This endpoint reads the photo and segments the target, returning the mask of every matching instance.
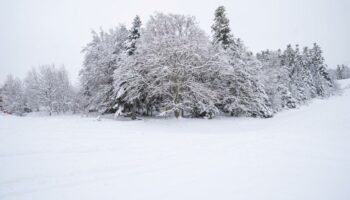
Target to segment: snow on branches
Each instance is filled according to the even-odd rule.
[[[211,42],[205,32],[199,28],[194,17],[181,15],[156,13],[142,28],[140,18],[136,16],[129,32],[124,27],[120,27],[109,33],[101,31],[100,35],[94,34],[94,40],[84,49],[85,55],[84,67],[81,73],[82,83],[88,110],[96,110],[103,113],[116,111],[116,115],[126,114],[130,116],[145,115],[165,115],[199,117],[212,117],[218,114],[228,114],[235,116],[270,117],[276,112],[286,108],[294,108],[312,98],[330,96],[335,85],[327,72],[319,45],[315,44],[312,49],[304,48],[301,53],[298,47],[293,48],[289,45],[284,52],[279,51],[275,52],[270,51],[262,52],[256,56],[249,52],[239,38],[235,38],[231,32],[224,7],[219,7],[215,12],[215,19],[212,27],[213,37]]]
[[[138,116],[160,115],[180,117],[204,117],[211,118],[219,114],[223,115],[259,117],[267,118],[281,110],[296,107],[318,97],[327,97],[333,94],[336,87],[324,61],[321,48],[316,44],[311,48],[306,47],[302,49],[288,45],[285,50],[272,51],[268,50],[254,55],[244,46],[242,40],[233,36],[224,6],[220,6],[215,12],[214,22],[212,26],[212,40],[199,27],[195,17],[181,15],[157,13],[150,17],[149,21],[143,27],[139,16],[135,17],[129,31],[123,24],[108,31],[93,32],[92,41],[83,49],[84,57],[83,67],[80,72],[80,91],[76,93],[70,85],[66,71],[52,66],[41,67],[39,71],[33,70],[28,73],[24,83],[17,79],[9,77],[1,91],[3,108],[13,112],[22,112],[26,109],[37,111],[44,109],[50,113],[81,109],[87,112],[112,113],[129,116],[134,119]],[[348,68],[341,67],[332,75],[341,78],[348,76]]]

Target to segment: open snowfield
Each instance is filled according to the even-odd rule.
[[[93,199],[134,200],[138,199],[155,200],[213,200],[242,200],[295,200],[328,199],[345,200],[350,199],[350,89],[346,89],[342,95],[325,100],[315,100],[308,106],[304,106],[299,109],[281,112],[271,119],[223,118],[211,120],[195,119],[152,119],[140,121],[117,121],[105,119],[98,121],[94,118],[83,118],[79,116],[29,117],[0,116],[0,199],[12,200],[62,200]],[[341,82],[343,87],[350,84],[348,80]]]

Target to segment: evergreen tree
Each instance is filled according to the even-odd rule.
[[[297,44],[295,49],[289,44],[283,54],[282,59],[283,57],[282,64],[283,65],[285,65],[288,71],[289,80],[288,87],[290,91],[293,98],[295,98],[298,104],[303,102],[307,100],[307,99],[304,92],[304,88],[302,80],[302,60],[298,45]]]
[[[312,49],[304,48],[302,55],[299,50],[298,45],[294,50],[289,44],[284,52],[282,64],[287,66],[289,73],[290,80],[289,87],[293,97],[298,101],[298,104],[301,104],[317,96],[323,97],[328,96],[332,93],[335,88],[334,82],[328,73],[320,47],[316,43]]]
[[[136,45],[137,41],[140,37],[140,35],[141,27],[142,23],[139,17],[140,16],[136,16],[133,21],[132,26],[132,27],[129,32],[130,32],[128,36],[127,43],[127,51],[128,55],[133,55],[136,49]]]
[[[231,32],[229,25],[229,19],[226,17],[225,8],[224,6],[220,6],[216,9],[215,14],[214,23],[211,28],[212,28],[213,36],[213,43],[222,45],[223,48],[226,49],[233,43]]]
[[[125,101],[122,97],[127,93],[123,93],[126,82],[121,82],[120,85],[115,85],[115,92],[114,90],[115,98],[115,103],[114,108],[116,108],[116,115],[119,115],[121,111],[125,111],[126,110],[130,111],[129,114],[130,114],[132,119],[136,119],[137,111],[143,108],[146,101],[145,93],[140,91],[140,93],[135,95],[134,97],[138,96],[140,98],[136,98],[132,101]],[[141,29],[142,23],[139,16],[137,14],[133,21],[131,29],[129,30],[129,34],[126,41],[126,52],[128,56],[134,56],[135,52],[137,49],[137,43],[139,39],[141,36]],[[119,67],[117,68],[122,68],[127,64],[124,61],[128,60],[125,56],[124,54],[122,59],[122,56],[121,59],[121,63],[119,63]],[[129,58],[129,60],[134,60],[134,58]],[[117,74],[117,76],[121,76],[121,72],[120,74]],[[118,77],[114,79],[118,79],[120,77]],[[148,110],[147,108],[147,112],[148,114]]]
[[[317,95],[316,88],[316,84],[314,79],[313,72],[312,63],[311,65],[312,60],[309,48],[308,47],[304,47],[303,52],[301,56],[302,75],[302,81],[307,89],[306,91],[306,95],[308,99],[315,98]]]
[[[309,65],[307,50],[307,48],[305,52],[301,53],[299,47],[299,45],[296,45],[294,57],[295,60],[291,76],[292,77],[291,82],[292,93],[294,93],[296,99],[300,101],[300,102],[304,102],[316,96],[314,91],[313,81]]]
[[[292,96],[289,87],[290,80],[288,70],[285,65],[282,65],[282,54],[281,50],[275,51],[271,51],[267,50],[257,54],[257,57],[263,65],[262,70],[263,74],[262,79],[263,84],[265,85],[265,89],[271,103],[273,111],[276,112],[286,108],[295,108],[296,104],[295,100]]]
[[[213,38],[213,44],[218,47],[218,49],[222,48],[221,56],[220,60],[223,74],[221,76],[221,80],[218,86],[220,89],[219,97],[220,101],[219,106],[222,111],[236,116],[243,115],[251,116],[270,117],[272,116],[272,111],[270,108],[270,103],[268,97],[265,92],[264,87],[259,80],[261,64],[253,55],[252,53],[247,50],[242,41],[238,38],[234,38],[230,32],[229,21],[226,16],[224,7],[222,5],[216,9],[214,23],[212,26]]]
[[[315,42],[313,47],[310,51],[311,57],[311,64],[314,69],[314,78],[316,83],[317,95],[322,96],[320,97],[328,96],[332,93],[335,86],[333,81],[330,76],[327,70],[326,65],[324,62],[324,58],[322,55],[322,51],[320,47],[319,47]]]
[[[247,51],[242,42],[237,38],[235,45],[231,45],[229,49],[225,50],[222,59],[223,63],[222,66],[228,65],[228,72],[221,75],[223,79],[221,83],[223,87],[220,93],[222,105],[222,111],[227,113],[227,112],[234,116],[242,116],[264,117],[264,118],[271,117],[273,113],[271,108],[271,104],[265,91],[265,89],[260,79],[262,64],[255,58],[251,52]]]

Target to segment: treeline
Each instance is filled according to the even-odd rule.
[[[215,13],[211,39],[199,27],[194,17],[181,15],[157,13],[143,26],[140,18],[136,16],[130,30],[122,25],[108,31],[93,32],[93,40],[82,50],[85,56],[82,70],[80,72],[81,87],[75,98],[71,98],[66,105],[75,105],[67,109],[78,108],[84,112],[114,113],[118,115],[127,115],[132,117],[157,115],[212,118],[216,115],[246,116],[266,118],[283,109],[294,108],[307,102],[313,98],[329,96],[335,91],[336,87],[326,68],[320,47],[316,44],[311,48],[295,46],[288,45],[286,49],[274,51],[267,50],[255,55],[246,49],[241,39],[234,37],[231,31],[224,7],[220,6]],[[46,102],[45,107],[50,108]]]
[[[317,97],[326,97],[331,95],[336,88],[333,80],[328,73],[324,61],[320,47],[315,43],[312,48],[305,47],[301,50],[297,44],[294,48],[290,45],[282,52],[281,50],[275,51],[263,51],[257,54],[257,59],[260,60],[263,66],[262,71],[263,82],[265,86],[265,90],[269,97],[269,99],[275,112],[287,108],[293,108],[310,100]]]
[[[113,112],[117,114],[130,113],[134,115],[167,115],[199,117],[212,117],[217,114],[227,113],[233,116],[248,116],[271,117],[273,113],[285,108],[293,108],[315,97],[325,97],[331,95],[335,88],[334,83],[327,72],[320,47],[316,44],[310,49],[306,48],[300,50],[298,46],[294,48],[290,45],[283,51],[264,51],[256,56],[247,50],[242,41],[232,35],[228,19],[225,14],[225,7],[219,7],[215,12],[215,18],[212,27],[212,40],[199,28],[194,17],[179,15],[156,13],[150,19],[142,29],[140,18],[136,17],[130,30],[126,29],[123,25],[106,32],[94,33],[94,37],[84,50],[85,54],[84,66],[81,72],[81,80],[83,89],[84,109],[104,113]]]

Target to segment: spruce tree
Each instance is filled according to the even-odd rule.
[[[129,32],[130,32],[128,36],[127,45],[127,51],[128,55],[133,55],[136,49],[136,43],[138,38],[139,40],[140,36],[140,31],[142,23],[139,16],[136,16],[133,21],[132,26],[132,27]]]
[[[304,47],[301,57],[302,74],[301,73],[302,78],[302,82],[306,85],[307,89],[307,95],[309,99],[311,98],[315,98],[316,96],[316,87],[314,78],[313,73],[313,69],[311,63],[311,56],[310,51],[308,47]]]
[[[291,93],[289,87],[290,80],[288,70],[285,65],[282,65],[283,55],[281,50],[273,51],[268,50],[257,54],[257,57],[262,64],[263,65],[262,70],[263,74],[262,78],[266,93],[269,97],[270,103],[271,101],[273,111],[276,112],[280,111],[286,108],[296,108],[296,102]]]
[[[226,16],[224,7],[222,5],[216,9],[214,23],[212,26],[213,38],[213,44],[216,46],[222,47],[223,51],[221,54],[223,62],[221,66],[223,71],[227,71],[227,73],[220,76],[221,82],[218,87],[220,91],[219,98],[219,107],[223,112],[228,113],[234,116],[240,116],[244,115],[249,116],[272,117],[272,112],[270,109],[270,104],[264,88],[259,79],[261,64],[252,53],[247,50],[242,41],[238,38],[234,38],[229,27],[229,20]]]
[[[211,28],[212,28],[213,36],[213,43],[216,44],[221,44],[224,49],[226,49],[231,45],[233,41],[232,36],[230,32],[231,32],[229,25],[229,20],[226,16],[225,12],[225,8],[224,6],[220,6],[216,9],[215,14],[214,23]]]
[[[316,78],[317,94],[322,97],[330,95],[331,92],[334,87],[334,83],[329,74],[326,68],[326,64],[324,62],[324,58],[322,55],[322,51],[320,47],[315,42],[314,45],[310,53],[312,57],[311,63],[314,68],[316,72],[314,75],[315,80]]]

